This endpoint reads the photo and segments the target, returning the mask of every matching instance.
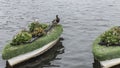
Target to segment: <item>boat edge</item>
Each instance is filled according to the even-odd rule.
[[[40,48],[30,52],[17,56],[7,60],[8,63],[11,67],[15,65],[24,61],[35,57],[42,54],[51,48],[56,44],[60,37],[55,40],[47,44]],[[24,56],[25,56],[25,57],[24,58]],[[21,58],[22,58],[22,59],[21,60]]]

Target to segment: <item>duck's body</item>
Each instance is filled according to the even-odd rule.
[[[58,24],[60,21],[60,17],[59,19],[58,15],[56,15],[56,19],[55,19],[51,22],[54,24]]]
[[[60,17],[59,19],[58,15],[56,15],[56,22],[59,23],[60,21]]]

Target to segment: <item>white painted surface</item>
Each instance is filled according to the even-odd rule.
[[[114,59],[102,61],[100,61],[100,63],[102,67],[103,68],[109,68],[114,66],[120,64],[120,58],[116,58]]]
[[[18,56],[16,57],[14,57],[8,60],[9,65],[12,66],[13,66],[24,61],[37,56],[42,54],[48,50],[49,49],[56,44],[59,39],[59,38],[51,42],[46,45],[45,45],[42,47],[31,52],[26,53]]]

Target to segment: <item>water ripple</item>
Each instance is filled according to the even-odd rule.
[[[64,31],[62,35],[64,38],[63,44],[65,47],[65,54],[59,56],[63,58],[62,60],[55,60],[48,63],[57,64],[59,64],[59,66],[55,68],[80,68],[78,67],[85,68],[92,68],[93,57],[92,54],[91,49],[93,40],[101,33],[111,27],[115,25],[120,25],[120,4],[119,6],[120,1],[118,0],[73,0],[75,1],[71,0],[38,0],[0,0],[0,43],[0,52],[4,46],[7,42],[7,41],[11,39],[13,37],[10,35],[14,35],[19,31],[24,28],[32,21],[37,18],[38,20],[39,18],[40,22],[50,22],[54,19],[56,14],[60,15],[61,21],[60,23],[63,25]],[[0,68],[5,68],[5,61],[3,61],[1,57],[0,59]],[[38,65],[38,67],[41,67],[41,65]],[[0,53],[0,58],[1,56],[1,54]],[[50,66],[46,67],[49,68]]]

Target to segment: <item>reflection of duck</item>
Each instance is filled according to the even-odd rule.
[[[61,41],[57,41],[59,42],[52,48],[46,52],[42,55],[34,58],[23,63],[19,64],[13,67],[16,68],[42,68],[47,66],[48,67],[52,67],[50,66],[55,67],[59,67],[59,65],[52,65],[54,64],[51,65],[50,61],[55,60],[59,60],[62,58],[57,58],[56,59],[57,55],[65,53],[64,52],[64,46],[63,46]],[[6,68],[8,68],[7,66]]]

